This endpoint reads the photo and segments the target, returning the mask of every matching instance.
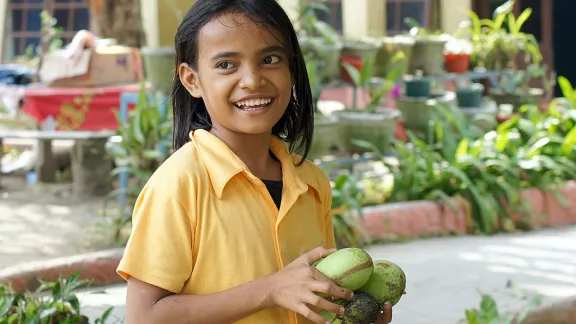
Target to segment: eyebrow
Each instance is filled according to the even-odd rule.
[[[240,56],[240,52],[233,52],[229,51],[227,52],[220,52],[210,58],[212,61],[224,58],[236,57]],[[264,48],[259,52],[263,53],[280,52],[282,52],[286,51],[284,47],[279,45],[272,45],[274,46],[269,46]]]

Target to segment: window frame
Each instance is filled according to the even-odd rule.
[[[385,26],[386,34],[391,36],[404,33],[405,32],[402,28],[403,20],[405,17],[402,16],[401,8],[403,3],[418,3],[424,5],[424,21],[422,26],[427,27],[429,26],[431,17],[431,0],[385,0],[387,4],[391,3],[395,4],[394,17],[394,30],[388,30],[388,26],[386,22]],[[384,18],[387,19],[387,17]]]
[[[46,10],[53,15],[55,10],[60,9],[68,10],[67,26],[60,26],[65,30],[58,36],[65,40],[70,40],[78,31],[74,29],[75,21],[75,13],[76,9],[86,9],[90,13],[90,0],[81,0],[81,2],[73,1],[63,3],[56,0],[44,0],[40,3],[33,2],[17,3],[7,0],[5,16],[12,15],[13,10],[21,10],[22,14],[22,21],[21,30],[17,31],[13,30],[11,25],[6,24],[4,32],[2,36],[2,41],[5,47],[7,41],[12,41],[16,38],[19,40],[17,46],[13,46],[13,52],[10,56],[14,58],[21,54],[17,53],[24,53],[26,49],[26,38],[41,38],[41,31],[27,31],[28,21],[28,14],[29,10]],[[91,17],[89,16],[88,26],[89,26]]]

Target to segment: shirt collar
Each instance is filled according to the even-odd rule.
[[[249,180],[254,181],[258,180],[249,172],[247,167],[240,158],[229,149],[224,142],[214,135],[207,131],[202,129],[198,129],[190,132],[190,138],[198,150],[205,167],[207,171],[214,190],[218,198],[221,199],[226,184],[235,176],[240,173],[244,173]],[[298,163],[301,157],[294,154],[290,154],[284,142],[276,136],[272,136],[270,146],[272,152],[281,163],[284,184],[300,194],[306,192],[309,186],[313,188],[320,194],[320,184],[312,169],[304,164],[298,167],[294,164]]]

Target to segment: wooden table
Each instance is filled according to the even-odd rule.
[[[110,130],[96,131],[55,131],[33,130],[0,130],[0,162],[3,154],[3,139],[11,138],[24,139],[33,139],[38,141],[38,155],[35,168],[38,181],[44,183],[52,183],[56,182],[56,167],[52,149],[52,140],[74,140],[74,145],[71,152],[71,164],[73,183],[73,189],[75,194],[84,195],[99,195],[106,194],[109,189],[107,183],[110,178],[110,172],[112,169],[112,161],[107,157],[105,145],[109,138],[115,135],[115,131]]]

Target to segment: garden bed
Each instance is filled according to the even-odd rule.
[[[462,234],[474,234],[470,213],[470,204],[463,199],[451,198],[457,207],[456,211],[445,203],[430,201],[419,201],[396,203],[367,207],[363,209],[363,220],[358,217],[358,221],[374,241],[407,239],[423,237]],[[555,227],[570,224],[576,224],[576,209],[572,208],[576,202],[576,181],[570,181],[559,188],[559,192],[569,203],[570,207],[564,207],[553,194],[537,189],[527,189],[521,195],[521,200],[527,202],[528,206],[527,213],[513,212],[511,218],[519,228],[531,229],[546,227]],[[501,230],[505,230],[502,226]]]

